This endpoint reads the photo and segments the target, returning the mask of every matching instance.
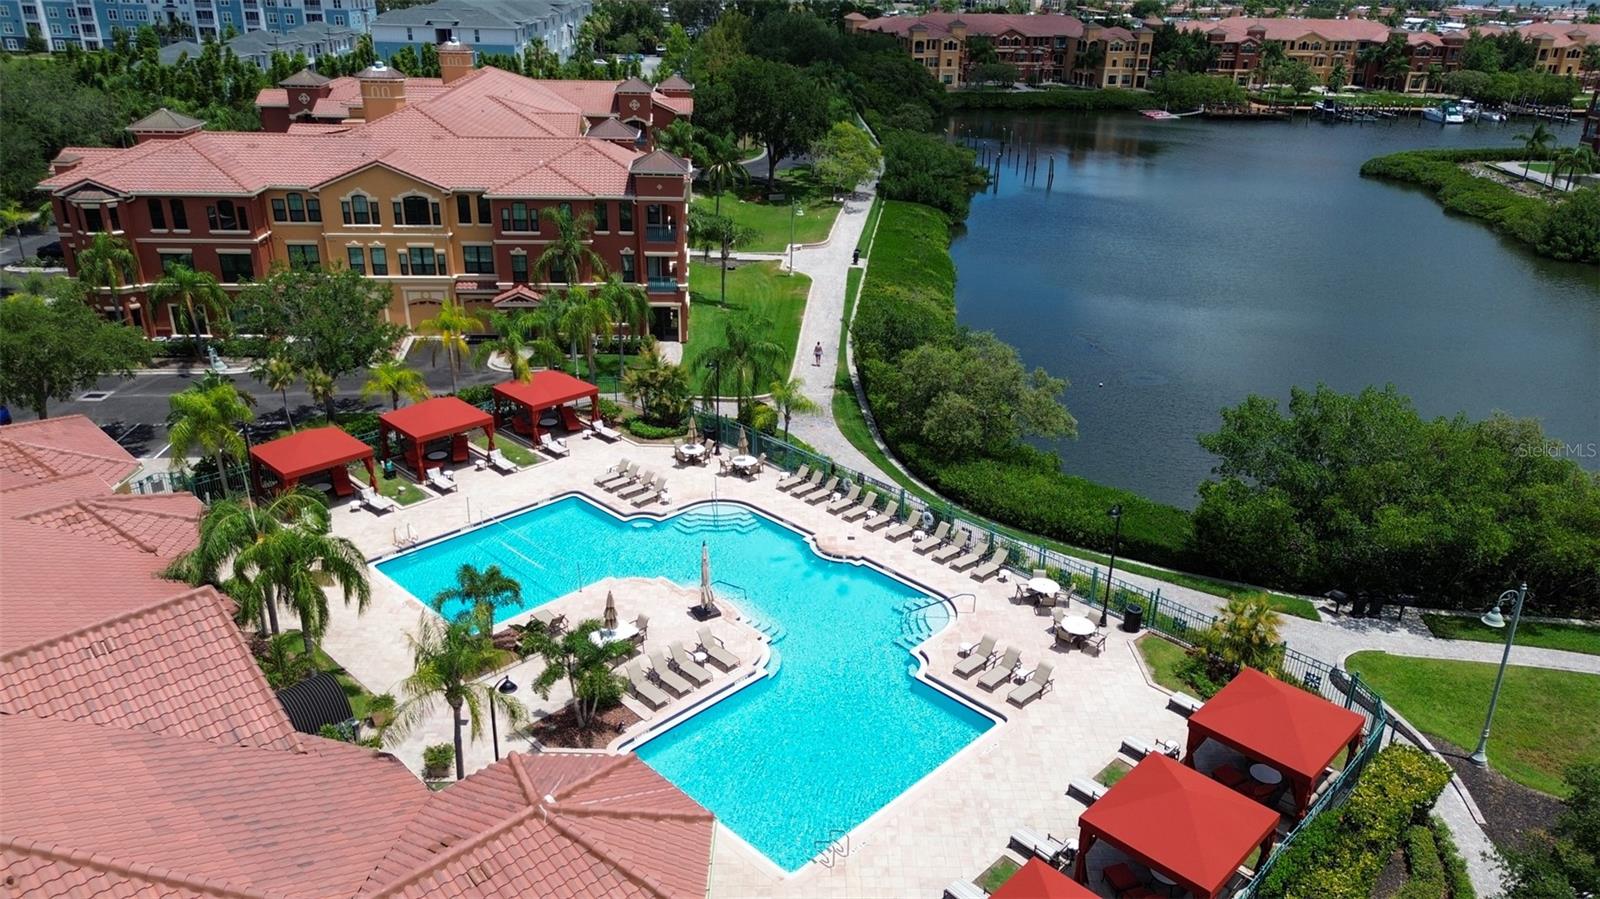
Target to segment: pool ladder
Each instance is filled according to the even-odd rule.
[[[819,851],[814,857],[815,861],[830,869],[851,854],[851,843],[848,831],[840,828],[834,828],[829,831],[828,839],[816,839],[815,844]]]

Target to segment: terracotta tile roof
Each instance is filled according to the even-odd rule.
[[[165,107],[161,107],[149,115],[129,125],[125,130],[134,133],[183,133],[201,128],[205,124],[202,120],[176,113]]]
[[[10,858],[22,857],[15,868],[41,877],[61,874],[61,855],[94,862],[96,868],[125,882],[129,871],[139,876],[117,890],[123,895],[163,895],[134,889],[140,879],[187,887],[192,893],[323,897],[355,895],[370,871],[429,797],[428,790],[397,761],[371,750],[303,735],[295,751],[219,745],[183,737],[26,715],[0,714],[0,753],[8,762],[0,772],[0,813]],[[19,883],[21,894],[71,895],[65,890]]]
[[[115,486],[135,472],[139,466],[137,460],[90,420],[81,414],[0,426],[0,491],[25,483],[71,473],[90,472],[99,476],[107,487]],[[163,143],[158,141],[141,146],[157,146]],[[91,165],[93,161],[87,158],[83,165]]]
[[[632,755],[620,756],[552,752],[533,755],[516,753],[438,794],[422,809],[368,879],[365,896],[510,897],[532,895],[558,899],[598,896],[701,899],[706,891],[713,825],[712,815]]]
[[[1217,20],[1184,22],[1178,26],[1185,30],[1198,30],[1209,34],[1221,31],[1225,43],[1238,43],[1244,41],[1252,28],[1261,28],[1267,41],[1290,41],[1314,37],[1335,41],[1362,41],[1380,43],[1387,41],[1391,30],[1381,22],[1363,19],[1264,18],[1236,16]]]
[[[298,745],[294,729],[252,657],[232,617],[233,604],[210,587],[189,590],[173,583],[174,597],[0,656],[0,712],[87,721],[108,726],[185,736],[215,743],[293,749]]]
[[[192,548],[197,542],[199,521],[203,511],[201,503],[190,494],[173,494],[161,496],[109,496],[87,497],[17,516],[28,522],[171,559]]]
[[[288,134],[327,134],[344,132],[349,130],[351,126],[339,123],[306,122],[299,121],[288,124]]]
[[[903,35],[921,25],[929,36],[943,37],[951,33],[951,26],[958,22],[964,24],[968,35],[995,36],[1010,32],[1029,37],[1078,37],[1085,31],[1083,22],[1070,16],[1051,14],[1036,15],[989,13],[932,13],[917,17],[897,16],[874,19],[861,24],[859,28]]]
[[[270,87],[261,89],[256,96],[255,104],[258,108],[265,107],[272,108],[288,106],[288,94],[287,89]]]

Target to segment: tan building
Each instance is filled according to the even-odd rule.
[[[988,41],[998,61],[1016,67],[1019,79],[1029,83],[1054,82],[1110,87],[1144,87],[1149,71],[1153,32],[1142,26],[1134,30],[1088,24],[1070,16],[981,13],[960,14],[936,13],[915,17],[899,16],[871,19],[854,12],[845,17],[846,29],[892,34],[907,52],[949,89],[964,87],[975,64],[970,41],[978,36]]]

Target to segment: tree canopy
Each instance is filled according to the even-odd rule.
[[[104,321],[69,288],[51,299],[22,293],[0,300],[0,401],[32,410],[39,418],[47,418],[49,401],[64,401],[108,375],[132,376],[132,370],[149,362],[152,352],[142,333],[131,327]]]
[[[263,334],[282,342],[283,351],[302,371],[317,370],[332,378],[365,368],[390,351],[406,331],[402,326],[383,322],[382,315],[392,300],[388,286],[346,269],[331,272],[319,270],[281,270],[242,290],[237,304],[243,330]]]

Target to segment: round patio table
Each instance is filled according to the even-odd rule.
[[[1095,630],[1095,623],[1086,617],[1077,615],[1064,617],[1058,626],[1066,633],[1075,637],[1082,637],[1092,635]]]
[[[541,427],[553,427],[559,423],[559,419],[554,416],[547,416],[540,418],[539,423]]]
[[[1154,884],[1162,888],[1169,896],[1173,895],[1173,890],[1176,886],[1176,882],[1172,879],[1162,872],[1155,869],[1151,869],[1151,873]]]
[[[1028,589],[1035,594],[1053,597],[1059,593],[1060,585],[1053,579],[1046,577],[1036,577],[1030,579],[1027,584]]]
[[[441,461],[447,459],[449,454],[444,451],[435,451],[427,454],[426,458],[431,461]]]
[[[1258,763],[1250,766],[1249,773],[1252,778],[1263,784],[1274,785],[1281,783],[1283,776],[1281,772],[1267,765]]]
[[[691,458],[698,458],[704,455],[705,451],[705,447],[700,444],[686,444],[680,447],[680,452],[685,456]]]
[[[330,482],[319,482],[312,485],[317,491],[328,493],[334,491],[334,485]]]

